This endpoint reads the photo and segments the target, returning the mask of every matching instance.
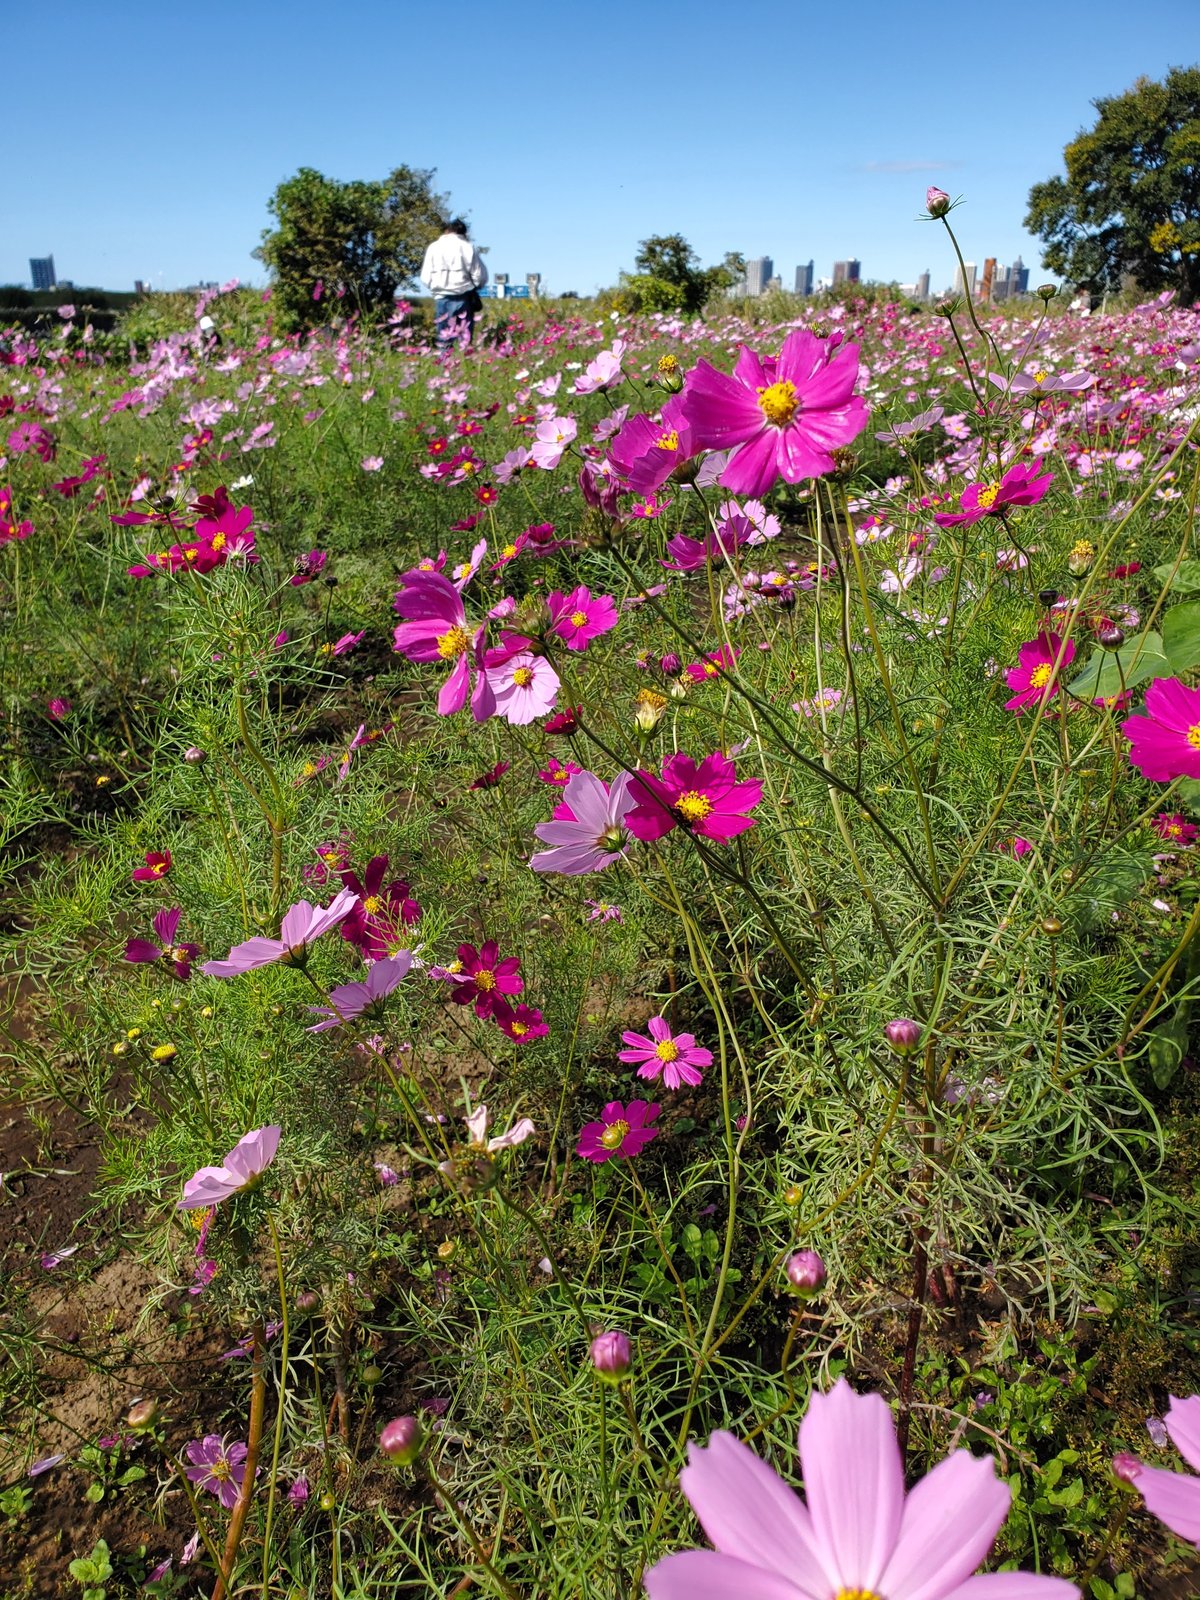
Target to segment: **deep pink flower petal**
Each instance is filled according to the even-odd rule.
[[[466,703],[470,682],[470,669],[467,654],[458,657],[452,670],[440,689],[437,702],[437,710],[439,715],[445,716],[454,714],[461,710]]]
[[[1149,716],[1166,727],[1186,735],[1191,728],[1200,725],[1200,688],[1189,688],[1175,678],[1167,679],[1156,678],[1146,691],[1145,704]]]
[[[124,959],[131,962],[156,962],[162,954],[161,947],[143,939],[134,938],[127,941]]]
[[[905,1501],[898,1542],[881,1580],[881,1590],[892,1600],[939,1600],[976,1570],[991,1549],[1011,1503],[1011,1490],[998,1479],[992,1457],[974,1457],[968,1450],[959,1450],[941,1462],[915,1485]]]
[[[765,494],[773,485],[780,474],[779,457],[780,430],[767,426],[734,452],[719,478],[720,485],[736,494],[759,496]]]
[[[904,1503],[903,1473],[891,1411],[880,1395],[859,1395],[841,1378],[828,1394],[814,1393],[798,1434],[807,1502],[819,1548],[837,1578],[834,1587],[881,1589],[880,1579],[898,1539]]]

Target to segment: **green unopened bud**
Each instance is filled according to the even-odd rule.
[[[1043,918],[1041,925],[1043,931],[1048,937],[1055,938],[1063,932],[1063,923],[1055,916],[1051,914]]]
[[[1045,284],[1038,287],[1035,294],[1047,304],[1057,295],[1057,286],[1052,284]]]
[[[159,1404],[155,1398],[138,1400],[129,1409],[126,1415],[126,1425],[136,1433],[145,1431],[153,1426],[159,1417]]]

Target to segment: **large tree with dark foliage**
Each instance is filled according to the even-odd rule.
[[[1025,226],[1044,241],[1043,265],[1072,282],[1096,291],[1117,289],[1127,275],[1143,290],[1177,287],[1189,300],[1200,296],[1200,67],[1172,68],[1162,83],[1141,77],[1126,93],[1093,101],[1099,116],[1093,129],[1080,132],[1064,151],[1066,173],[1033,186]]]
[[[622,276],[622,288],[635,295],[640,310],[662,310],[677,309],[693,313],[700,311],[715,292],[735,284],[744,271],[744,258],[730,252],[721,266],[700,268],[698,255],[683,236],[677,235],[653,236],[641,242],[635,260],[636,274]]]
[[[399,166],[381,181],[338,181],[307,167],[280,183],[267,205],[277,225],[265,231],[256,255],[271,271],[279,317],[290,327],[307,327],[329,318],[331,306],[365,315],[390,309],[397,290],[418,273],[426,245],[441,231],[447,215],[448,198],[431,190],[433,172]]]

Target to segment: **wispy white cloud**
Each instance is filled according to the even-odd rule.
[[[960,160],[901,159],[900,160],[872,161],[865,163],[862,170],[869,172],[895,174],[905,174],[923,172],[935,172],[955,169],[964,165]]]

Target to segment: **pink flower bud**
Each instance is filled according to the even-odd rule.
[[[405,1416],[394,1419],[385,1425],[379,1437],[379,1449],[392,1461],[401,1465],[412,1465],[417,1459],[422,1449],[423,1437],[420,1421],[414,1416]]]
[[[931,186],[927,189],[926,200],[927,210],[932,217],[939,218],[944,217],[951,207],[950,197],[946,192],[935,186]]]
[[[611,1331],[599,1335],[591,1342],[589,1353],[593,1366],[600,1377],[607,1382],[617,1382],[629,1372],[632,1362],[632,1352],[628,1336],[622,1331]]]
[[[1112,1469],[1116,1477],[1123,1482],[1132,1485],[1142,1470],[1142,1464],[1136,1456],[1126,1451],[1115,1454],[1112,1460]]]
[[[136,1432],[143,1432],[154,1425],[159,1415],[159,1405],[156,1399],[145,1399],[133,1403],[126,1415],[126,1424]]]
[[[890,1047],[899,1055],[908,1055],[914,1053],[919,1047],[921,1039],[921,1028],[919,1023],[909,1018],[899,1018],[888,1022],[884,1029],[885,1037]]]
[[[820,1292],[826,1281],[827,1273],[823,1260],[817,1252],[810,1250],[802,1250],[793,1254],[786,1263],[785,1272],[791,1289],[801,1297],[807,1298]]]

